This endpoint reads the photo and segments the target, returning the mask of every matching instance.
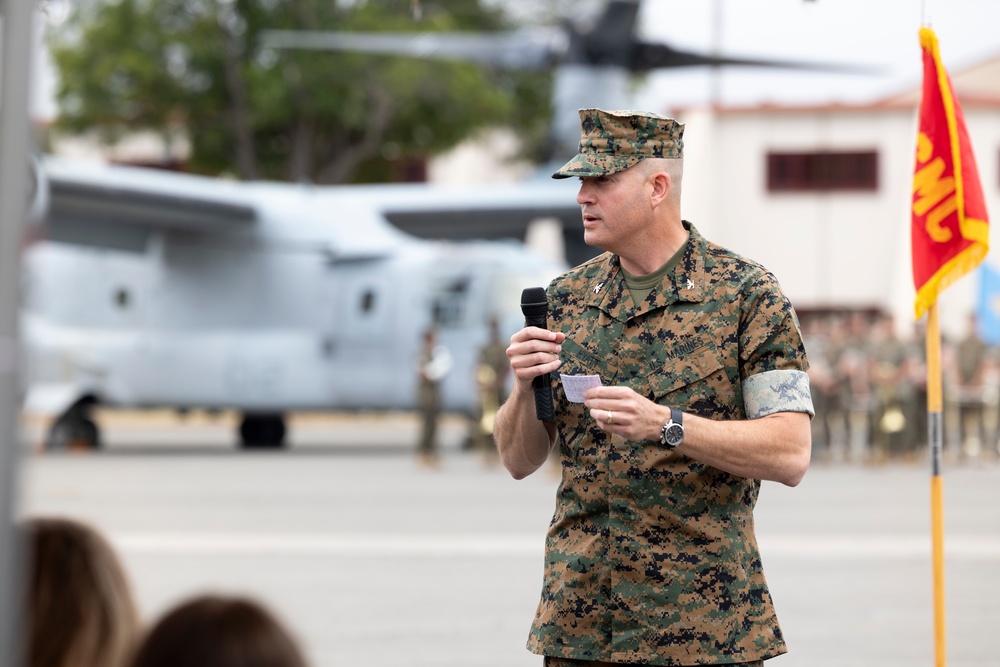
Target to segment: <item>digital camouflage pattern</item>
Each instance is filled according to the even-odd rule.
[[[676,665],[739,663],[770,658],[786,650],[764,577],[753,529],[753,511],[761,482],[730,475],[652,442],[628,442],[609,436],[594,423],[584,405],[567,402],[558,374],[599,374],[604,385],[626,385],[652,400],[704,417],[723,420],[746,419],[743,384],[749,377],[769,371],[804,372],[808,367],[796,316],[773,276],[760,266],[706,241],[688,222],[689,242],[677,268],[636,307],[632,302],[616,257],[608,252],[556,279],[548,288],[548,328],[566,333],[561,355],[563,365],[552,375],[562,475],[554,515],[547,535],[544,586],[527,647],[535,653],[574,659]],[[764,414],[788,409],[779,393]]]
[[[756,419],[774,412],[775,399],[780,403],[785,411],[804,412],[814,415],[808,376],[805,372],[788,370],[764,371],[750,376],[743,383],[745,415],[747,419]]]
[[[673,119],[647,112],[629,111],[607,111],[599,109],[580,109],[579,113],[581,121],[581,141],[578,154],[554,174],[553,178],[589,177],[606,176],[629,168],[644,158],[683,158],[683,140],[684,126]]]
[[[604,661],[582,660],[545,656],[543,663],[543,667],[621,667],[622,663],[612,663]],[[763,661],[757,660],[753,661],[740,663],[727,663],[724,667],[763,667]]]

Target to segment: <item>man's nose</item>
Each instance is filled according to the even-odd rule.
[[[592,185],[587,181],[583,181],[580,186],[577,197],[578,204],[587,204],[594,203],[595,200]]]

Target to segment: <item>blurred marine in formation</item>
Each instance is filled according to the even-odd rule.
[[[438,425],[441,409],[440,383],[451,370],[453,363],[452,357],[447,348],[437,343],[437,334],[434,328],[429,328],[424,332],[423,342],[417,366],[418,374],[418,405],[421,423],[421,433],[418,445],[418,458],[421,465],[434,466],[439,460],[438,443]]]
[[[815,454],[841,462],[883,463],[892,460],[912,461],[926,453],[927,440],[927,364],[924,320],[913,323],[911,336],[900,337],[891,316],[874,310],[805,317],[806,343],[812,365],[809,370],[816,410],[814,424]],[[975,462],[1000,456],[1000,349],[984,341],[976,315],[971,314],[961,339],[942,338],[941,364],[944,375],[944,433],[945,455],[953,460]]]
[[[510,368],[506,352],[507,343],[500,338],[500,326],[497,318],[491,318],[489,325],[489,338],[480,350],[476,368],[476,378],[480,393],[480,408],[477,423],[476,444],[482,450],[488,461],[495,460],[497,454],[493,436],[496,412],[506,399],[506,391]]]
[[[960,451],[967,456],[978,456],[984,448],[986,439],[985,424],[985,404],[989,350],[987,345],[978,335],[978,321],[976,315],[969,315],[966,332],[955,348],[955,362],[953,366],[952,383],[955,388],[955,402],[958,408]]]
[[[873,385],[872,421],[873,443],[873,455],[876,462],[886,461],[892,456],[898,456],[904,453],[914,441],[914,415],[910,408],[914,399],[913,386],[906,381],[909,375],[909,352],[906,345],[896,336],[893,317],[882,315],[875,326],[875,339],[873,343],[870,375]]]

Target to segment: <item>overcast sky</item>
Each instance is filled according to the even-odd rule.
[[[920,83],[921,67],[918,34],[926,4],[930,24],[938,35],[943,61],[950,72],[1000,56],[1000,3],[996,0],[848,0],[646,0],[641,11],[643,37],[662,40],[675,47],[711,51],[713,39],[713,9],[718,7],[720,51],[728,55],[849,63],[879,69],[878,75],[849,75],[766,71],[759,69],[726,68],[721,75],[721,99],[729,104],[855,102],[871,101]],[[667,107],[702,102],[709,98],[709,75],[704,67],[656,74],[639,98],[645,106]]]

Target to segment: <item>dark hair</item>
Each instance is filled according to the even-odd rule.
[[[273,615],[258,603],[245,598],[204,595],[192,599],[179,605],[162,617],[145,637],[138,650],[132,667],[305,667],[305,662],[295,641]]]
[[[26,664],[30,667],[66,667],[84,665],[107,667],[124,667],[130,658],[139,632],[138,613],[125,571],[111,546],[96,530],[74,520],[55,518],[33,518],[21,524],[28,542],[29,572],[27,587],[27,623]]]

